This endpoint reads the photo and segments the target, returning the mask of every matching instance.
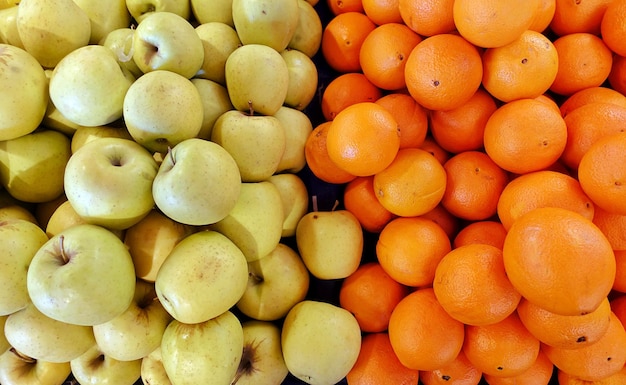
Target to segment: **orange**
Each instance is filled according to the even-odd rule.
[[[452,155],[446,150],[431,136],[427,134],[426,138],[425,138],[423,143],[418,147],[421,149],[431,154],[439,163],[443,165]]]
[[[322,35],[320,49],[326,63],[334,70],[341,73],[356,72],[360,71],[359,53],[362,44],[366,37],[376,26],[364,13],[352,11],[338,14],[330,20],[324,29]]]
[[[527,29],[539,32],[544,32],[548,28],[555,13],[556,9],[556,0],[540,0],[537,8],[534,15],[533,20],[531,24]]]
[[[611,310],[608,298],[605,297],[598,308],[591,312],[583,315],[565,316],[556,314],[546,310],[524,299],[519,304],[517,310],[518,315],[525,326],[531,333],[544,344],[565,349],[575,349],[590,345],[598,341],[608,330]]]
[[[603,41],[597,36],[590,33],[580,32],[561,36],[552,42],[558,54],[558,68],[556,77],[550,88],[552,92],[562,95],[570,95],[585,88],[594,87],[602,85],[608,77],[611,70],[612,62],[612,53]]]
[[[626,250],[626,215],[623,215],[609,212],[599,207],[595,207],[594,214],[592,220],[595,225],[600,229],[607,238],[613,250]]]
[[[626,94],[626,57],[614,55],[611,70],[609,74],[608,81],[611,87],[622,94]]]
[[[393,350],[388,333],[367,333],[362,339],[360,352],[356,362],[346,376],[346,380],[352,385],[413,385],[417,384],[419,376],[419,371],[405,367],[398,359]]]
[[[402,89],[406,86],[405,79],[405,64],[412,50],[422,39],[421,37],[405,25],[401,23],[387,23],[379,26],[367,35],[361,46],[360,55],[360,62],[363,74],[376,86],[385,90],[395,90]]]
[[[620,371],[599,381],[586,381],[571,375],[565,372],[561,371],[557,371],[557,378],[560,385],[621,385],[626,383],[626,365]]]
[[[408,91],[419,104],[430,110],[446,110],[458,107],[469,100],[479,87],[482,79],[482,62],[478,49],[462,37],[455,34],[439,34],[427,38],[418,43],[409,55],[405,65],[405,80]]]
[[[416,148],[407,148],[398,150],[396,157],[387,168],[375,174],[374,179],[374,189],[381,204],[388,210],[396,215],[406,217],[418,216],[426,213],[433,209],[440,203],[446,188],[446,173],[442,164],[431,154],[424,150]]]
[[[475,367],[486,375],[497,377],[508,377],[518,375],[529,369],[537,359],[540,351],[540,343],[524,326],[515,312],[501,321],[493,324],[477,326],[467,324],[463,350],[468,359]]]
[[[464,151],[479,150],[483,148],[483,140],[484,128],[488,119],[497,108],[496,102],[493,96],[480,87],[470,98],[467,102],[456,108],[444,111],[431,111],[429,115],[430,123],[430,132],[439,145],[448,152],[455,153],[459,153]]]
[[[453,14],[453,6],[454,0],[399,0],[399,11],[404,23],[415,32],[422,36],[428,37],[433,35],[454,32],[456,28],[454,23]]]
[[[583,1],[561,0],[556,0],[556,8],[550,26],[552,32],[559,36],[575,33],[584,32],[599,35],[601,22],[603,15],[606,10],[608,5],[613,0],[587,0]]]
[[[392,313],[389,325],[389,337],[394,351],[401,362],[406,366],[413,369],[423,371],[430,371],[439,369],[453,362],[462,349],[465,333],[463,324],[448,315],[436,299],[432,288],[423,288],[415,291],[403,298],[398,304]]]
[[[589,103],[598,102],[615,104],[626,108],[626,97],[621,93],[614,89],[603,86],[598,86],[596,87],[589,87],[576,92],[565,99],[559,106],[561,113],[564,117],[577,108]]]
[[[501,193],[508,181],[508,173],[501,168],[484,152],[476,151],[465,151],[451,157],[444,165],[447,177],[446,188],[441,203],[450,213],[462,219],[469,220],[484,220],[496,214],[498,200]]]
[[[486,153],[502,168],[513,173],[522,174],[546,168],[558,160],[564,149],[567,139],[567,128],[559,110],[546,103],[533,99],[519,99],[507,103],[498,108],[489,118],[484,129],[484,145]]]
[[[327,0],[327,2],[329,9],[333,15],[337,15],[341,13],[350,12],[359,12],[363,13],[363,6],[361,0]]]
[[[469,361],[461,349],[461,351],[455,359],[450,363],[436,370],[430,371],[424,371],[420,372],[420,380],[423,385],[447,385],[451,384],[460,385],[476,385],[480,383],[482,373],[475,368]]]
[[[530,211],[515,220],[508,231],[503,248],[504,265],[509,279],[521,295],[538,306],[559,315],[580,315],[590,313],[598,307],[611,290],[615,276],[615,258],[609,242],[599,229],[588,219],[573,211],[557,207],[541,207]]]
[[[539,32],[531,30],[526,30],[516,39],[507,45],[486,49],[482,56],[483,66],[483,73],[482,86],[492,95],[503,102],[524,98],[533,98],[543,94],[549,89],[556,76],[558,68],[558,55],[556,49],[552,43],[546,36]]]
[[[428,132],[428,111],[420,105],[408,94],[396,92],[392,92],[385,95],[375,101],[375,103],[380,105],[387,109],[394,117],[397,121],[400,133],[400,148],[418,147],[422,145]]]
[[[355,176],[339,168],[329,157],[326,144],[328,131],[331,122],[327,121],[322,123],[315,127],[306,140],[304,149],[307,166],[316,177],[325,182],[337,184],[346,183],[356,178]]]
[[[594,217],[595,206],[583,190],[578,180],[571,176],[553,170],[541,170],[522,175],[509,182],[500,195],[497,207],[498,216],[503,225],[507,230],[521,216],[528,212],[540,207],[559,207],[576,212],[590,220]]]
[[[565,165],[572,169],[577,169],[583,156],[598,139],[607,135],[624,131],[624,123],[626,120],[626,106],[617,105],[612,103],[600,102],[591,102],[577,108],[567,114],[564,118],[568,134],[566,145],[562,154],[561,159]]]
[[[432,285],[436,269],[441,260],[451,249],[451,243],[445,231],[436,223],[428,219],[416,217],[397,218],[388,223],[381,232],[376,243],[376,254],[378,261],[387,274],[393,279],[404,285],[413,287],[426,286]]]
[[[616,277],[614,281],[613,288],[614,291],[622,293],[626,293],[626,250],[614,250],[615,257],[616,263]],[[620,318],[624,322],[626,323],[626,318]]]
[[[490,245],[502,250],[507,231],[500,221],[493,220],[485,220],[479,221],[471,222],[460,230],[453,239],[453,248],[457,248],[462,246],[476,243]]]
[[[324,118],[328,121],[334,119],[337,114],[347,107],[354,104],[362,102],[374,102],[382,96],[382,91],[370,82],[364,74],[355,72],[342,74],[332,79],[323,91],[321,102],[321,108]]]
[[[485,374],[484,377],[485,381],[490,385],[548,385],[553,375],[554,367],[552,363],[546,355],[540,350],[536,360],[528,369],[517,375],[509,377],[498,377]]]
[[[393,219],[394,215],[384,208],[377,199],[373,184],[373,176],[368,176],[364,177],[357,177],[352,180],[344,187],[343,200],[345,208],[353,214],[359,221],[364,230],[371,233],[379,233],[389,221]]]
[[[621,371],[626,363],[626,332],[622,324],[615,314],[611,311],[609,326],[604,335],[595,343],[576,349],[567,349],[554,347],[543,344],[542,349],[559,370],[579,379],[589,381],[600,381]]]
[[[327,148],[330,159],[341,168],[351,174],[358,176],[364,176],[373,175],[385,169],[395,158],[398,152],[400,143],[398,126],[392,114],[383,107],[371,102],[361,102],[349,106],[337,114],[328,129]]]
[[[457,29],[461,35],[476,46],[487,48],[503,46],[512,42],[528,29],[532,23],[538,6],[539,0],[518,1],[514,0],[454,0],[453,16]]]
[[[375,24],[380,25],[391,23],[402,23],[402,19],[399,10],[399,0],[362,0],[364,12]]]
[[[353,273],[343,280],[339,293],[339,302],[341,307],[353,313],[358,322],[362,332],[381,332],[387,330],[389,319],[394,308],[401,299],[408,294],[408,288],[393,280],[377,262],[369,262],[362,265]]]
[[[607,8],[603,14],[600,27],[602,39],[607,46],[611,49],[611,51],[621,56],[626,56],[626,46],[625,42],[626,36],[626,25],[624,25],[624,21],[626,18],[626,1],[622,0],[614,0],[609,2]]]
[[[454,238],[458,231],[460,224],[460,219],[456,217],[450,213],[439,203],[436,207],[426,213],[419,216],[419,217],[431,220],[438,224],[446,233],[450,239]]]
[[[454,249],[443,257],[436,269],[433,287],[436,296],[442,307],[454,318],[468,325],[485,325],[499,322],[514,312],[521,297],[506,276],[502,258],[502,250],[494,246],[483,244],[468,244]]]

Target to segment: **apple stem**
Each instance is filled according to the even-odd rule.
[[[249,111],[249,115],[252,116],[254,114],[254,110],[252,105],[252,101],[250,100],[248,100]]]
[[[334,204],[331,210],[331,211],[335,211],[339,205],[339,201],[337,200],[335,200]]]
[[[23,354],[17,350],[13,347],[11,347],[10,350],[10,352],[17,356],[19,359],[27,363],[33,364],[37,362],[37,360],[33,358]]]
[[[63,264],[67,264],[69,261],[69,259],[66,254],[64,248],[64,236],[60,234],[59,239],[60,254],[62,258]]]
[[[312,208],[313,212],[317,212],[318,210],[318,208],[317,195],[313,195],[312,198]]]

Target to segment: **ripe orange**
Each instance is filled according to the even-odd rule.
[[[526,30],[516,39],[512,42],[503,46],[486,49],[482,56],[483,64],[483,73],[482,86],[492,95],[503,102],[524,98],[534,98],[545,93],[549,89],[557,75],[558,65],[558,55],[556,49],[550,40],[542,33],[531,30]]]
[[[481,379],[482,373],[475,368],[469,361],[461,349],[461,351],[455,359],[450,363],[436,370],[430,371],[421,371],[419,376],[422,384],[425,385],[447,385],[451,384],[460,385],[478,385]]]
[[[399,10],[399,0],[362,0],[364,12],[375,24],[380,25],[391,23],[402,23],[402,19]]]
[[[442,307],[454,318],[468,325],[485,325],[499,322],[514,312],[521,297],[506,276],[502,256],[502,250],[494,246],[483,244],[470,244],[455,248],[443,257],[436,269],[433,287],[436,296]]]
[[[337,114],[328,129],[327,140],[327,147],[329,158],[342,169],[353,175],[360,176],[373,175],[383,170],[393,162],[398,152],[400,143],[398,126],[392,114],[383,107],[371,102],[361,102],[349,106]]]
[[[375,103],[384,107],[392,114],[397,121],[400,133],[400,148],[420,147],[425,140],[428,130],[428,111],[420,105],[408,94],[397,92],[393,92],[385,95],[375,101]]]
[[[498,108],[489,118],[484,129],[484,145],[486,153],[502,168],[513,173],[522,174],[547,168],[559,159],[564,149],[567,139],[567,128],[559,110],[546,103],[533,99],[519,99],[507,103]]]
[[[626,250],[614,250],[615,257],[616,263],[616,277],[614,281],[613,290],[620,293],[626,293]],[[620,318],[625,325],[626,323],[626,318]]]
[[[328,131],[331,121],[326,121],[315,127],[306,140],[304,149],[307,166],[316,177],[325,182],[337,184],[343,184],[355,179],[355,176],[341,169],[329,158],[326,144]]]
[[[401,23],[388,23],[380,25],[367,35],[361,46],[360,55],[360,63],[363,74],[376,86],[385,90],[396,90],[405,88],[405,67],[406,61],[414,47],[423,39],[408,27]]]
[[[360,352],[356,362],[346,376],[346,380],[352,385],[413,385],[417,384],[419,376],[419,371],[405,367],[398,359],[392,347],[388,333],[370,333],[363,336]]]
[[[550,24],[550,28],[556,35],[561,36],[569,34],[582,32],[600,35],[600,28],[602,17],[607,8],[608,4],[613,0],[588,0],[584,1],[556,0],[556,6],[554,15]]]
[[[403,298],[398,304],[391,315],[388,334],[394,351],[401,362],[406,366],[413,369],[423,371],[430,371],[439,369],[453,362],[462,349],[465,333],[463,324],[448,315],[436,299],[432,288],[423,288],[415,291]]]
[[[427,134],[427,135],[423,143],[418,147],[421,149],[431,154],[439,163],[443,165],[452,155],[440,145],[432,136]]]
[[[373,176],[368,176],[364,177],[357,177],[347,183],[344,189],[343,200],[345,208],[353,214],[359,221],[364,230],[371,233],[379,233],[389,221],[393,219],[394,215],[384,208],[377,199],[373,184]]]
[[[447,177],[446,188],[441,203],[450,213],[462,219],[469,220],[484,220],[496,215],[498,200],[508,181],[508,173],[501,168],[486,154],[480,151],[465,151],[451,157],[444,165]]]
[[[528,29],[532,23],[540,0],[517,1],[513,0],[454,0],[453,15],[456,27],[460,34],[470,42],[477,46],[487,48],[503,46],[512,42]]]
[[[405,65],[405,78],[407,89],[419,104],[431,110],[446,110],[458,107],[469,100],[479,87],[482,79],[482,62],[478,49],[461,36],[454,34],[439,34],[427,38],[418,43],[409,55]]]
[[[334,70],[341,73],[358,72],[361,70],[359,59],[359,52],[362,44],[366,37],[376,26],[364,13],[352,11],[338,14],[330,20],[324,29],[321,41],[320,49],[326,63]]]
[[[596,207],[593,216],[592,221],[602,232],[607,238],[613,250],[626,250],[626,215],[611,213],[605,210],[600,207]],[[626,281],[622,284],[626,287]]]
[[[340,306],[354,314],[362,331],[375,333],[387,330],[389,319],[394,308],[401,299],[408,294],[408,288],[391,278],[377,262],[369,262],[362,265],[353,273],[343,280],[339,293],[339,300]]]
[[[361,0],[326,0],[328,5],[329,9],[333,15],[337,15],[341,13],[350,12],[358,12],[363,13],[363,6]]]
[[[368,80],[366,76],[361,73],[346,73],[333,78],[328,84],[324,90],[321,101],[321,108],[324,118],[328,121],[334,119],[336,115],[348,106],[361,102],[374,102],[382,96],[382,91]]]
[[[590,313],[598,307],[611,290],[615,276],[615,258],[609,242],[601,231],[588,219],[573,211],[557,207],[541,207],[530,211],[515,220],[508,231],[503,248],[504,265],[510,281],[523,297],[546,310],[562,315],[578,315]]]
[[[398,150],[396,157],[387,168],[375,174],[374,179],[374,189],[380,202],[384,207],[395,215],[407,217],[418,216],[426,213],[433,209],[440,203],[446,188],[446,173],[442,164],[431,154],[424,150],[416,148],[407,148]]]
[[[614,0],[609,2],[604,13],[603,14],[600,27],[602,39],[611,50],[618,55],[622,56],[626,56],[626,46],[625,42],[626,38],[626,27],[623,22],[626,18],[626,1],[622,0]]]
[[[597,102],[615,104],[626,108],[626,96],[618,91],[614,89],[603,86],[598,86],[596,87],[589,87],[576,92],[565,99],[559,106],[561,113],[564,117],[572,111],[586,104]]]
[[[623,94],[626,94],[626,57],[614,55],[611,70],[609,74],[608,81],[611,87],[615,90]]]
[[[515,312],[501,321],[493,324],[477,326],[467,324],[463,350],[469,360],[475,367],[486,375],[497,377],[508,377],[518,375],[529,369],[537,359],[540,351],[540,343],[524,326]]]
[[[546,385],[550,384],[554,369],[554,366],[547,356],[540,350],[536,360],[528,369],[517,375],[509,377],[498,377],[486,374],[484,376],[485,381],[490,385]]]
[[[533,20],[531,24],[527,29],[539,32],[544,32],[548,28],[551,21],[554,16],[556,9],[556,0],[540,0],[537,8],[534,15]]]
[[[563,35],[552,42],[558,54],[558,67],[557,74],[550,88],[552,92],[562,95],[570,95],[585,88],[598,86],[602,85],[607,78],[611,70],[612,62],[612,53],[600,37],[590,33],[579,32]]]
[[[446,233],[451,240],[457,234],[460,224],[461,220],[450,213],[439,203],[436,207],[424,214],[418,216],[418,217],[431,220],[438,224]]]
[[[407,286],[415,287],[432,285],[436,269],[441,260],[451,249],[451,243],[445,231],[436,223],[428,219],[416,217],[395,218],[387,224],[380,234],[376,243],[376,254],[378,261],[387,274],[396,281]]]
[[[404,23],[415,32],[422,36],[428,37],[433,35],[454,32],[456,28],[454,23],[453,14],[453,0],[399,0],[399,11]]]
[[[494,220],[472,221],[460,230],[453,239],[453,248],[457,248],[462,246],[476,243],[490,245],[502,250],[507,231],[501,222]]]

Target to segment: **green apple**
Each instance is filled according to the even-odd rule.
[[[62,385],[70,374],[71,370],[69,362],[61,363],[52,363],[34,359],[19,352],[15,349],[11,348],[0,354],[0,383],[5,384],[44,385]]]
[[[72,226],[51,238],[41,247],[32,259],[27,275],[27,284],[28,292],[33,303],[41,312],[54,319],[69,323],[90,326],[106,322],[123,313],[128,307],[133,299],[136,279],[131,257],[123,242],[112,232],[102,227],[88,224]]]
[[[8,315],[4,315],[0,316],[0,355],[10,348],[11,347],[9,342],[8,342],[4,333],[4,329],[6,321],[8,317]]]
[[[308,138],[313,130],[312,122],[305,113],[299,110],[285,106],[282,106],[274,115],[281,123],[285,131],[285,136],[286,142],[285,151],[277,167],[276,173],[286,172],[291,173],[298,173],[306,166],[305,147]]]
[[[141,378],[143,385],[172,385],[163,365],[161,350],[161,347],[159,346],[142,359],[141,370]]]
[[[131,16],[126,5],[126,0],[90,1],[92,0],[72,0],[88,15],[91,25],[91,34],[89,44],[97,44],[111,31],[129,26],[131,22]]]
[[[106,34],[98,43],[110,49],[115,53],[120,66],[129,71],[135,78],[139,78],[143,73],[139,68],[133,59],[133,36],[136,30],[127,26],[126,27],[115,29]]]
[[[89,42],[91,34],[91,23],[87,14],[72,0],[21,0],[18,9],[16,22],[19,35],[25,49],[45,68],[54,68],[64,56],[80,47],[86,46]]]
[[[93,326],[93,331],[97,344],[105,355],[120,361],[131,361],[141,359],[159,346],[165,329],[171,320],[169,313],[165,310],[158,299],[153,283],[137,280],[133,301],[126,311],[113,319],[107,322]]]
[[[110,137],[132,140],[131,135],[125,127],[107,126],[100,126],[96,127],[79,127],[71,137],[71,152],[74,153],[85,144],[95,139]]]
[[[133,83],[126,94],[123,104],[123,115],[128,131],[136,142],[142,145],[152,152],[158,152],[165,153],[170,148],[186,139],[196,137],[202,127],[204,115],[204,108],[200,93],[190,80],[174,72],[163,70],[156,70],[143,75]]]
[[[21,219],[12,219],[0,221],[0,315],[8,315],[26,307],[30,301],[26,283],[27,271],[31,261],[41,246],[48,241],[48,237],[42,229],[34,223]]]
[[[204,139],[194,138],[185,140],[172,148],[168,155],[164,157],[153,184],[153,194],[157,207],[166,215],[174,220],[184,224],[195,225],[205,225],[214,223],[226,217],[235,206],[238,200],[241,188],[241,179],[237,165],[232,156],[223,148],[217,144]]]
[[[298,0],[299,12],[300,12],[297,26],[294,35],[288,44],[288,48],[294,49],[304,53],[311,58],[318,52],[321,45],[323,30],[323,25],[319,15],[313,4],[309,1],[305,0]]]
[[[152,282],[156,280],[157,273],[166,258],[170,253],[176,244],[192,232],[192,228],[175,221],[165,215],[157,209],[154,209],[140,221],[126,230],[124,236],[124,242],[128,248],[133,260],[137,277],[145,281]]]
[[[82,126],[70,120],[61,113],[50,98],[48,98],[48,102],[45,114],[40,125],[41,127],[57,131],[70,137]],[[49,85],[54,69],[45,69],[45,72],[48,83],[48,91],[49,89]]]
[[[204,230],[189,235],[175,246],[160,268],[155,283],[156,293],[164,308],[178,321],[186,323],[196,323],[203,322],[218,316],[235,305],[245,291],[248,279],[248,269],[246,260],[243,254],[235,244],[227,238],[219,233],[209,230]]]
[[[3,91],[3,97],[0,101],[0,141],[14,139],[32,132],[39,126],[46,112],[49,98],[47,77],[43,69],[34,57],[23,49],[6,44],[0,44],[0,87]]]
[[[284,173],[282,174],[276,174],[270,177],[268,181],[275,185],[280,194],[283,205],[283,211],[284,215],[283,226],[281,237],[291,237],[295,235],[297,226],[299,221],[308,211],[309,201],[308,190],[304,182],[298,175],[290,173]]]
[[[304,300],[293,307],[285,318],[282,329],[281,340],[284,359],[288,369],[297,378],[311,385],[328,385],[337,383],[346,376],[355,363],[359,354],[361,346],[361,330],[355,317],[348,311],[338,306],[329,303],[311,300]]]
[[[189,0],[126,0],[126,6],[134,19],[138,23],[142,22],[146,17],[156,12],[168,12],[176,14],[185,19],[189,19],[191,12],[191,8]]]
[[[136,223],[151,211],[154,205],[152,194],[152,184],[158,170],[158,166],[154,158],[145,148],[131,140],[109,137],[88,142],[72,155],[67,163],[64,180],[65,194],[78,214],[90,223],[118,230],[125,229]]]
[[[209,1],[203,0],[190,0],[193,15],[197,21],[201,24],[212,22],[221,22],[234,27],[232,12],[232,0],[213,0]]]
[[[235,378],[232,382],[232,385],[270,385],[281,384],[288,375],[288,370],[284,361],[281,345],[281,331],[278,325],[270,322],[254,320],[250,320],[242,323],[244,339],[244,348],[242,358]]]
[[[62,115],[72,122],[84,126],[99,126],[108,124],[120,119],[123,115],[124,97],[135,79],[132,74],[121,67],[114,52],[108,48],[100,45],[90,45],[74,50],[62,59],[54,69],[50,81],[49,90],[51,100]]]
[[[66,229],[75,225],[88,223],[78,214],[70,202],[66,200],[57,207],[50,217],[45,228],[46,234],[50,238],[60,233]]]
[[[207,22],[197,26],[196,31],[202,41],[204,49],[204,62],[200,71],[198,72],[197,77],[212,80],[223,85],[226,85],[225,74],[225,65],[227,59],[233,51],[242,44],[237,33],[233,27],[223,22]]]
[[[192,78],[200,69],[204,60],[204,50],[202,42],[195,29],[188,20],[175,13],[169,12],[152,12],[142,19],[133,35],[133,58],[138,67],[145,73],[156,70],[167,70],[177,73],[186,78]]]
[[[230,384],[236,373],[243,351],[243,332],[241,322],[233,313],[227,311],[208,321],[195,324],[186,324],[175,320],[170,323],[164,334],[161,346],[162,361],[166,372],[172,383],[178,385],[217,384]]]
[[[10,315],[7,319],[5,326],[5,335],[12,347],[32,358],[48,362],[62,363],[67,362],[83,354],[96,343],[93,332],[91,327],[71,324],[53,319],[43,314],[34,305],[30,304],[24,308]]]
[[[247,288],[242,297],[237,303],[237,308],[247,316],[257,320],[266,321],[274,321],[284,317],[294,305],[305,299],[308,292],[310,279],[308,271],[298,254],[286,244],[280,243],[274,250],[267,255],[255,261],[248,263],[249,276]]]
[[[259,182],[265,180],[275,173],[286,149],[286,131],[279,120],[273,116],[257,115],[249,115],[248,113],[236,110],[229,110],[218,117],[212,130],[211,140],[226,149],[236,161],[243,182]]]
[[[298,25],[300,12],[297,0],[269,0],[265,1],[249,0],[232,0],[232,14],[234,25],[243,44],[261,44],[270,47],[279,52],[285,49],[292,38]]]
[[[281,52],[283,58],[287,65],[289,73],[289,85],[284,105],[300,110],[304,110],[308,106],[315,96],[318,90],[318,74],[316,65],[310,57],[300,51],[293,49],[288,49]]]
[[[37,222],[42,229],[46,229],[48,222],[50,218],[54,212],[61,204],[67,200],[65,192],[58,197],[52,200],[46,202],[42,202],[35,204],[32,210],[37,220]]]
[[[24,47],[18,32],[16,22],[18,9],[17,5],[13,5],[7,8],[0,9],[0,43],[12,45],[23,49]]]
[[[41,130],[13,139],[0,142],[0,182],[11,195],[20,201],[35,203],[48,201],[56,198],[63,193],[63,179],[65,169],[71,155],[70,138],[54,130]]]
[[[226,61],[225,68],[225,74],[226,84],[233,106],[238,110],[250,113],[256,113],[264,115],[273,115],[284,104],[289,85],[289,71],[285,62],[280,53],[266,45],[258,44],[246,44],[233,51]]]
[[[257,260],[265,256],[275,249],[281,240],[282,228],[284,217],[282,202],[278,189],[271,183],[267,181],[260,182],[241,183],[241,191],[237,203],[227,216],[209,227],[227,236],[244,254],[248,262]]]
[[[79,384],[104,384],[127,385],[132,385],[140,378],[141,370],[141,359],[129,361],[120,361],[108,356],[101,351],[96,343],[80,357],[70,361],[70,365],[73,376]]]
[[[354,272],[359,266],[363,250],[364,238],[361,226],[357,218],[350,212],[346,210],[334,210],[332,211],[315,211],[305,214],[298,223],[295,236],[298,250],[304,262],[311,274],[320,279],[340,279],[345,278]]]
[[[203,104],[204,116],[201,128],[197,135],[198,138],[210,140],[213,127],[217,119],[224,113],[234,108],[230,100],[226,87],[214,81],[201,78],[195,78],[190,80],[198,90]]]
[[[15,219],[20,219],[28,221],[39,226],[39,224],[36,217],[31,210],[23,205],[14,204],[12,205],[4,206],[0,207],[0,221],[5,221]]]

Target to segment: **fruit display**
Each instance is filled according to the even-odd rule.
[[[89,384],[142,385],[329,385],[440,384],[475,385],[602,385],[626,383],[626,76],[626,0],[575,1],[547,0],[166,0],[154,3],[143,0],[0,0],[0,323],[0,385],[66,385]]]

